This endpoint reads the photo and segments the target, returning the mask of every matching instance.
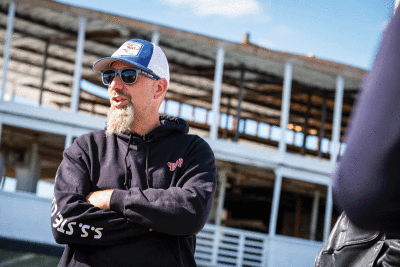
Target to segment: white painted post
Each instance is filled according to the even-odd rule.
[[[32,145],[30,153],[30,160],[29,165],[25,166],[20,166],[16,168],[17,184],[16,189],[22,191],[30,192],[32,193],[36,193],[37,183],[39,179],[40,175],[40,164],[39,149],[39,145],[36,141]]]
[[[71,133],[72,132],[68,132],[66,136],[65,145],[64,149],[66,149],[72,144],[73,136]]]
[[[152,37],[151,42],[155,44],[156,45],[160,44],[159,43],[159,33],[158,31],[154,31],[152,35]]]
[[[280,169],[276,169],[275,172],[276,177],[275,178],[274,188],[273,195],[272,203],[270,220],[269,227],[269,234],[268,232],[269,239],[267,244],[268,248],[266,256],[267,265],[265,266],[272,267],[277,267],[276,262],[275,251],[276,247],[275,242],[276,232],[278,217],[280,198],[280,194],[281,192],[283,175]]]
[[[286,131],[288,123],[289,118],[290,106],[291,88],[292,80],[292,73],[293,67],[291,63],[287,62],[285,66],[285,73],[283,85],[282,101],[281,114],[280,126],[281,132],[281,136],[279,144],[279,152],[283,157],[283,155],[286,151]]]
[[[217,266],[218,260],[218,255],[219,245],[221,237],[221,227],[217,225],[213,228],[215,229],[214,236],[214,238],[212,248],[211,262],[211,266]]]
[[[336,82],[335,103],[334,113],[333,124],[332,134],[331,149],[330,154],[331,152],[331,157],[330,161],[334,164],[336,162],[338,154],[339,154],[340,140],[341,127],[342,109],[343,98],[344,90],[344,80],[343,78],[340,74],[337,78]]]
[[[219,188],[218,201],[216,215],[216,220],[214,230],[215,228],[212,253],[211,262],[212,262],[212,266],[217,266],[218,252],[221,235],[221,229],[220,229],[222,213],[224,204],[225,195],[227,179],[227,171],[226,169],[222,169],[219,173],[219,181],[218,181],[220,185]]]
[[[86,18],[84,17],[80,17],[80,19],[78,33],[77,48],[76,53],[75,68],[74,72],[73,85],[71,99],[71,112],[77,112],[79,103],[80,86],[82,67],[82,62],[84,50],[85,35],[86,25]]]
[[[2,75],[1,84],[0,97],[0,101],[4,100],[6,86],[7,80],[8,66],[10,58],[11,52],[11,47],[13,30],[13,26],[15,14],[15,2],[13,1],[9,4],[8,19],[6,33],[6,40],[3,57],[3,64]]]
[[[221,220],[224,204],[225,194],[226,190],[227,176],[226,170],[223,170],[219,172],[219,184],[220,184],[219,188],[218,201],[216,215],[216,220],[215,224],[218,226],[222,225],[221,224]]]
[[[324,231],[323,238],[323,242],[324,242],[328,239],[331,229],[331,222],[333,205],[332,192],[332,185],[330,181],[327,190],[328,188],[325,212]]]
[[[210,139],[215,141],[218,137],[219,115],[220,104],[222,85],[223,72],[224,62],[224,56],[225,52],[224,45],[220,44],[218,47],[216,62],[215,72],[214,79],[213,100],[212,104],[213,122],[210,128]]]
[[[269,231],[268,235],[271,237],[275,236],[276,232],[276,228],[278,219],[278,215],[279,207],[280,197],[282,182],[282,176],[281,172],[278,168],[275,172],[276,177],[275,178],[273,196],[272,203],[270,220],[269,225]]]
[[[310,228],[310,238],[311,240],[315,240],[316,235],[316,231],[318,218],[318,214],[320,197],[320,193],[319,191],[315,191],[314,193],[314,197],[312,207],[312,212]]]

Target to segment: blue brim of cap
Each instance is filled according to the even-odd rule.
[[[101,72],[105,70],[110,69],[110,65],[114,62],[118,60],[125,62],[132,65],[133,66],[146,71],[150,73],[154,73],[151,70],[136,62],[128,59],[122,56],[120,57],[106,57],[99,60],[93,64],[93,70],[96,72]]]

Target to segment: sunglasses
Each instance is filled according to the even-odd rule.
[[[126,68],[124,69],[115,70],[113,69],[109,69],[101,72],[103,84],[107,85],[111,85],[110,84],[115,77],[119,74],[121,81],[125,83],[126,84],[133,84],[137,81],[137,77],[139,73],[141,73],[146,76],[154,80],[157,80],[161,78],[156,75],[142,70],[130,68]]]

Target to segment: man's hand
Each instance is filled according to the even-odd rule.
[[[110,210],[110,202],[111,196],[114,190],[115,189],[105,189],[107,190],[96,191],[89,193],[86,198],[86,201],[94,206],[104,210]]]

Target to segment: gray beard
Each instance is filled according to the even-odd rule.
[[[129,128],[132,124],[134,120],[134,112],[131,103],[128,102],[128,104],[126,107],[120,108],[111,107],[108,112],[106,125],[107,127],[106,132],[106,136],[109,136],[113,134],[117,134],[118,135],[129,129]]]

